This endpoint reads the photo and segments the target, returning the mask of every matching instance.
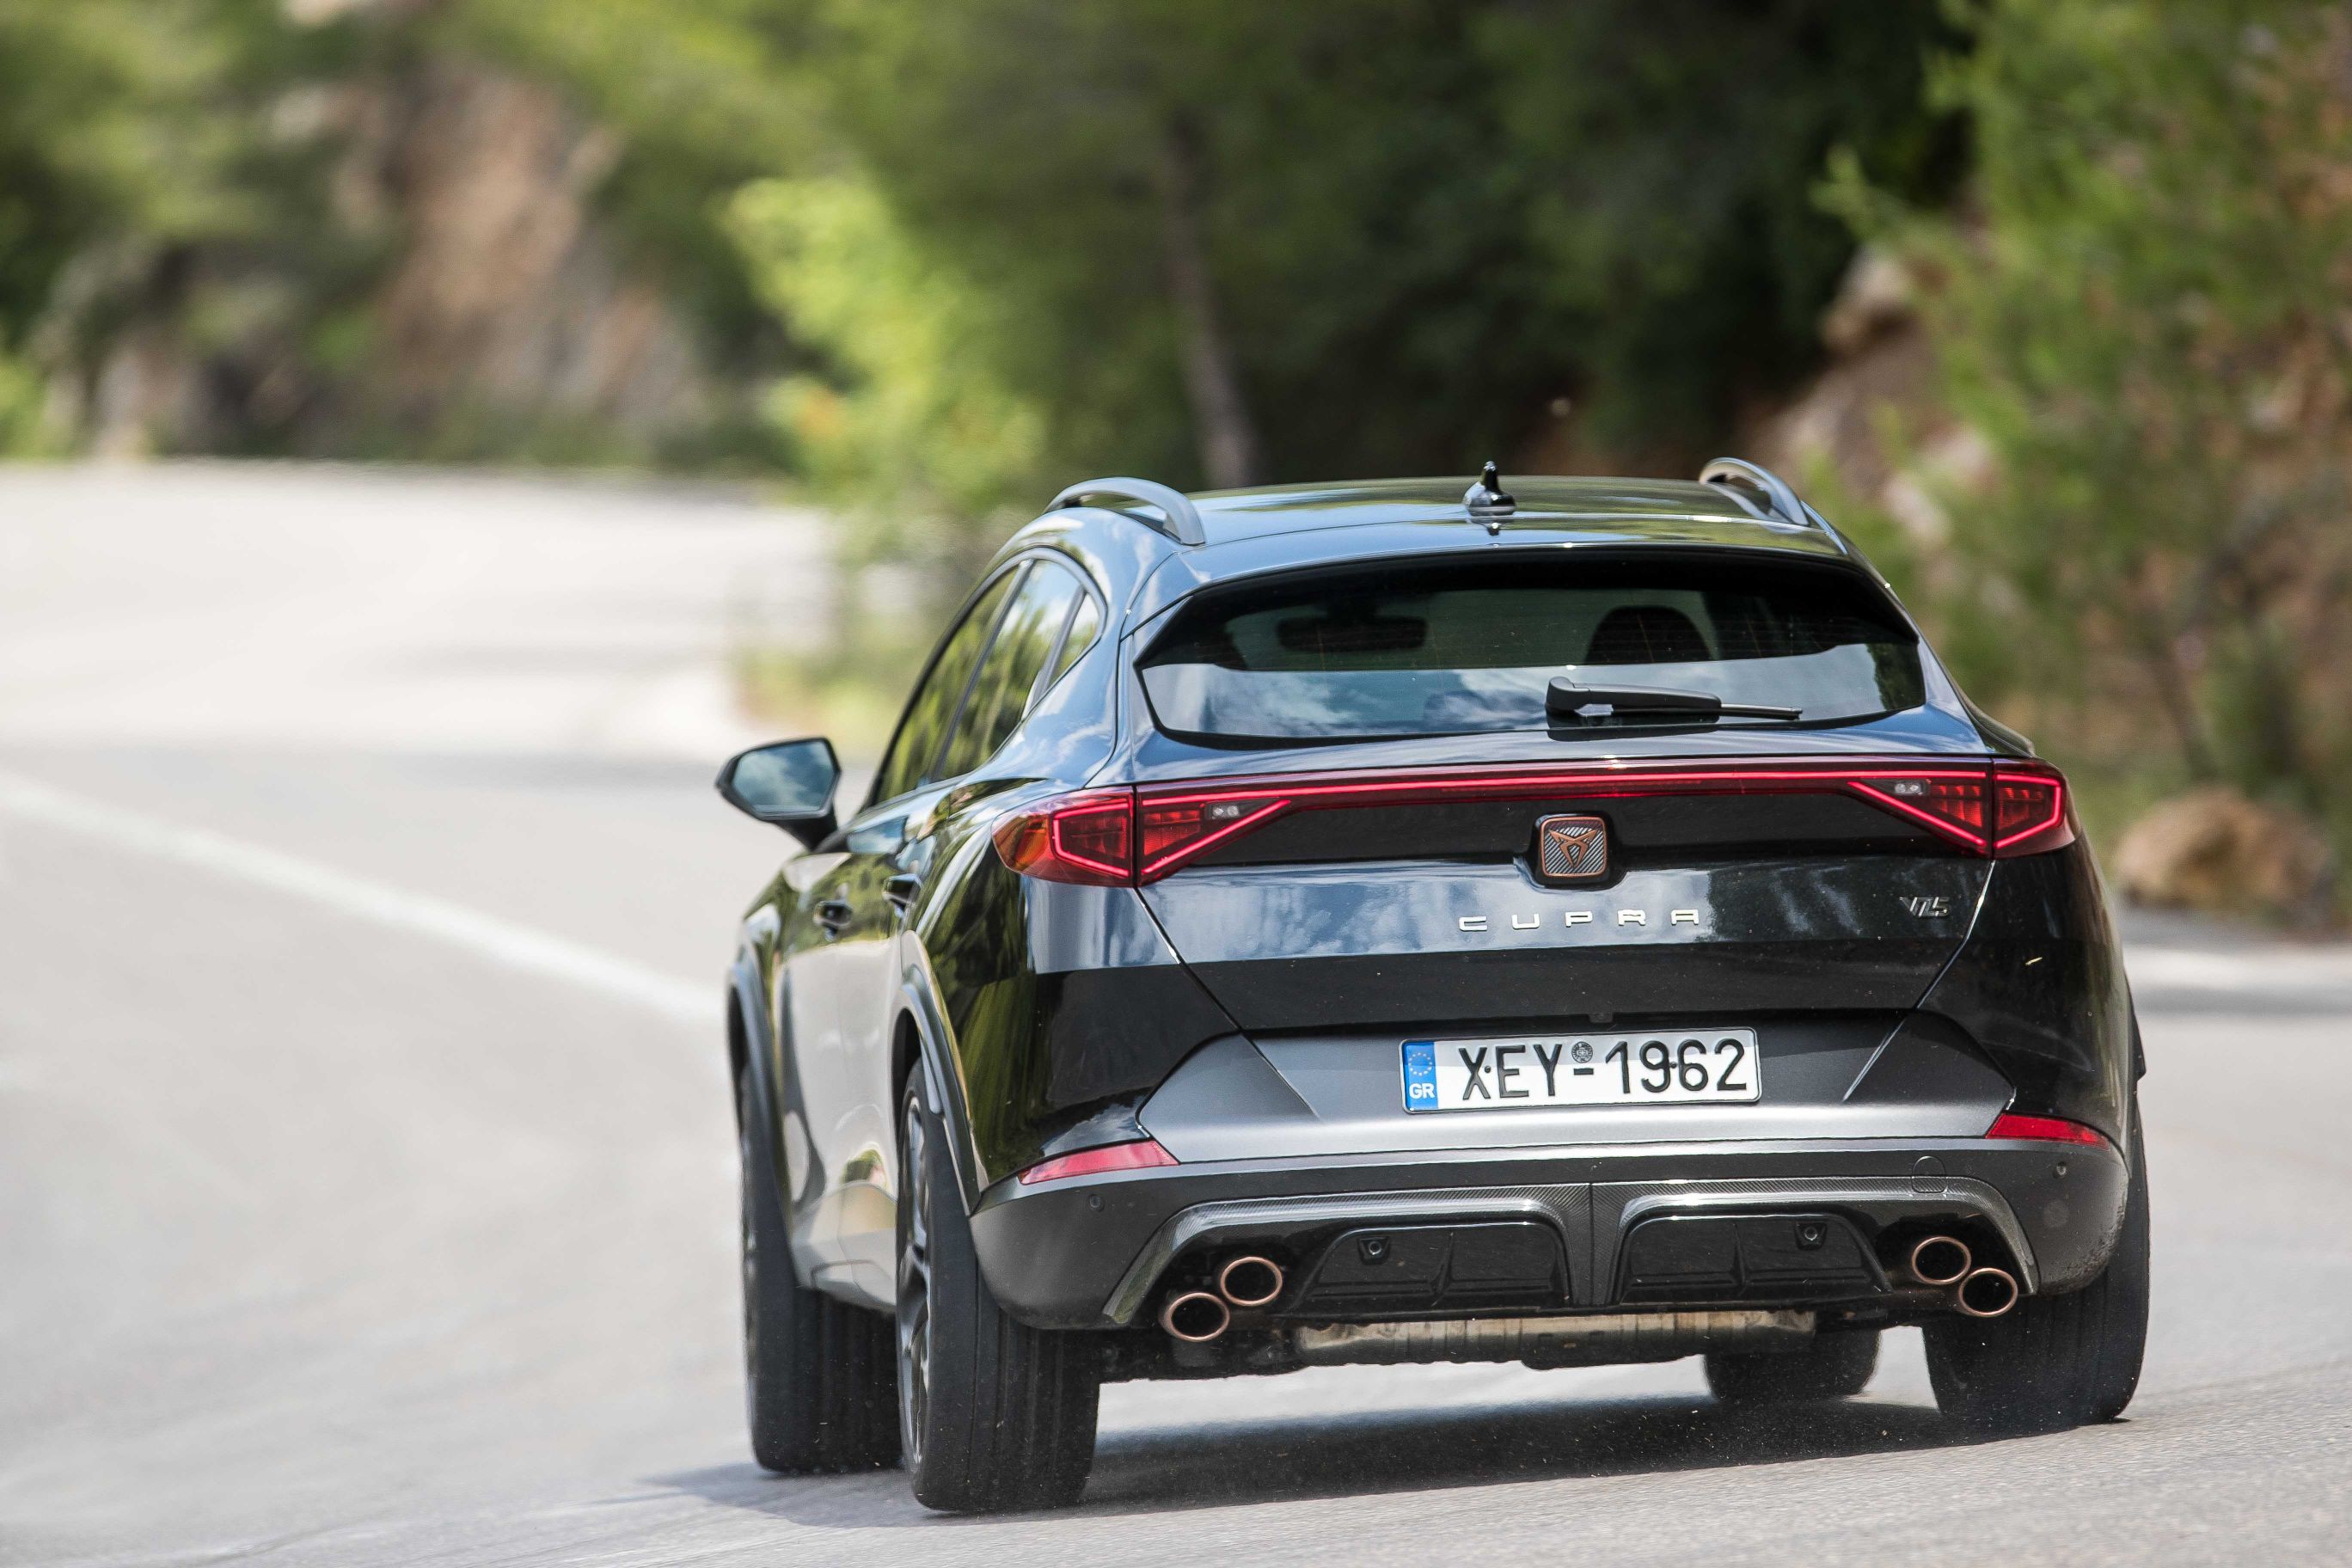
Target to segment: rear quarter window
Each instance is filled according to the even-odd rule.
[[[1171,733],[1255,742],[1325,741],[1548,728],[1545,691],[1557,675],[1585,684],[1709,692],[1727,702],[1799,709],[1801,723],[1860,721],[1920,705],[1926,691],[1917,639],[1874,587],[1843,569],[1770,561],[1553,558],[1381,564],[1204,592],[1181,609],[1137,665],[1156,723]]]

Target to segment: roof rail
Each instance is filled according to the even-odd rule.
[[[1160,520],[1144,516],[1136,519],[1181,545],[1194,546],[1205,543],[1205,533],[1198,512],[1189,499],[1171,487],[1147,479],[1114,477],[1097,479],[1069,486],[1057,494],[1047,510],[1051,511],[1090,503],[1089,498],[1103,497],[1136,503],[1162,513]],[[1113,506],[1105,508],[1129,516],[1124,508]]]
[[[1722,486],[1751,510],[1757,510],[1757,500],[1762,500],[1761,517],[1794,527],[1820,529],[1850,555],[1853,550],[1842,534],[1811,507],[1803,501],[1788,483],[1762,466],[1735,458],[1717,458],[1705,465],[1698,475],[1699,482]],[[1742,492],[1755,491],[1754,498]]]

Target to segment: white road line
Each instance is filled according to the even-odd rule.
[[[226,836],[177,825],[60,791],[22,775],[0,770],[0,812],[279,891],[382,925],[440,941],[515,971],[557,979],[684,1021],[716,1025],[722,1006],[719,983],[693,984],[595,949],[437,899],[390,886]]]

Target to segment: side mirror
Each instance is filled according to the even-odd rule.
[[[842,771],[829,740],[816,738],[770,743],[740,752],[725,763],[715,782],[719,794],[730,804],[757,820],[784,828],[811,847],[833,832],[836,825],[832,801]]]

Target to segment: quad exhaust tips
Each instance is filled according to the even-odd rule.
[[[1963,1242],[1952,1237],[1932,1236],[1918,1241],[1911,1250],[1907,1261],[1911,1274],[1923,1284],[1934,1287],[1953,1286],[1960,1283],[1969,1276],[1973,1259],[1970,1248]]]
[[[1961,1280],[1954,1296],[1954,1306],[1963,1314],[1980,1319],[1999,1318],[2013,1309],[2021,1296],[2016,1279],[2006,1270],[1990,1266],[1974,1268]]]
[[[1217,1289],[1224,1300],[1235,1308],[1253,1309],[1268,1305],[1281,1294],[1285,1281],[1284,1270],[1270,1259],[1254,1255],[1235,1258],[1223,1265],[1217,1276]]]
[[[1163,1330],[1176,1340],[1191,1343],[1204,1343],[1219,1338],[1231,1324],[1231,1313],[1223,1300],[1205,1290],[1192,1290],[1171,1295],[1161,1310],[1159,1320]]]

